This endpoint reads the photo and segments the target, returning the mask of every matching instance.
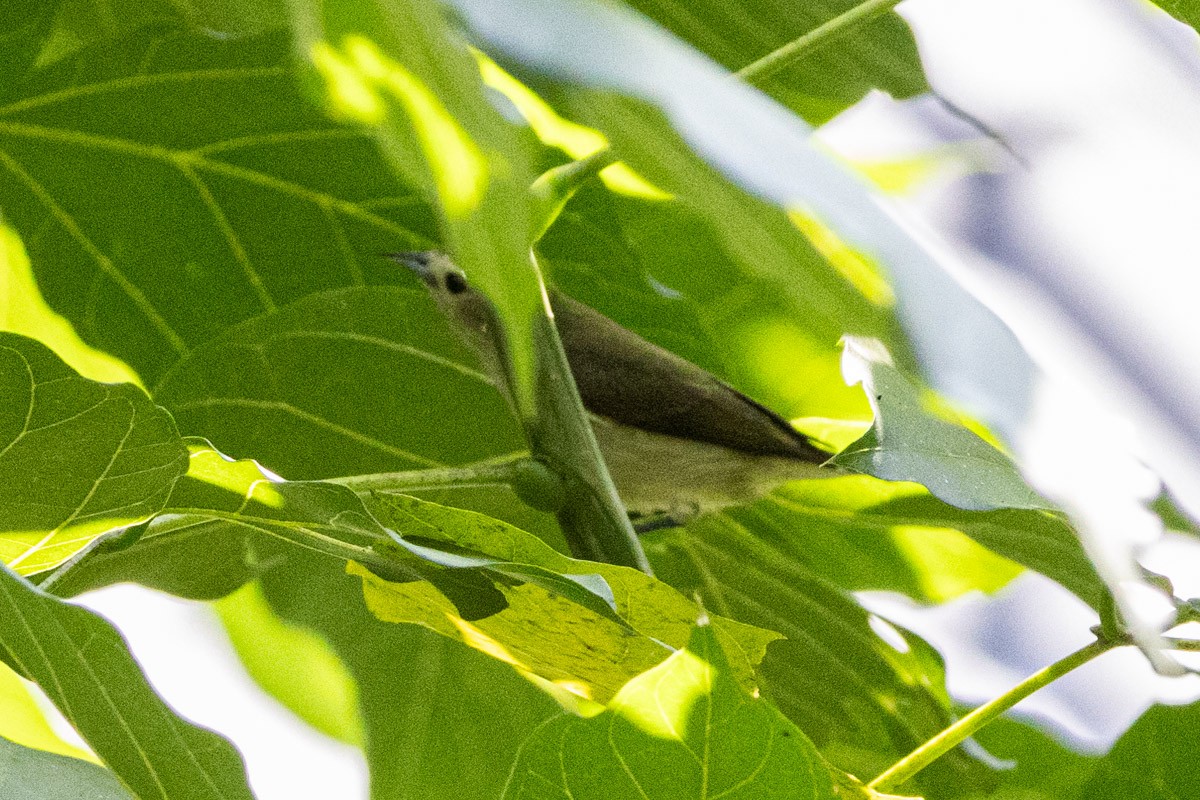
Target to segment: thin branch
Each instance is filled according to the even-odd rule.
[[[358,493],[374,491],[401,493],[414,491],[502,485],[511,484],[516,476],[519,466],[529,458],[526,454],[513,457],[506,457],[502,460],[489,460],[462,466],[367,474],[330,478],[327,482],[343,485]]]
[[[735,73],[738,77],[756,86],[776,73],[792,65],[822,47],[849,33],[855,28],[889,12],[899,4],[900,0],[868,0],[773,51]]]
[[[1019,702],[1033,693],[1110,650],[1127,643],[1098,639],[1092,643],[1027,678],[1004,694],[977,708],[914,750],[868,784],[868,788],[881,792],[890,791],[902,785],[923,769]]]

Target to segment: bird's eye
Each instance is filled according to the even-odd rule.
[[[445,289],[452,294],[461,294],[467,290],[467,283],[464,276],[456,272],[448,272],[444,278]]]

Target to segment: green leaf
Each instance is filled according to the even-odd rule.
[[[0,11],[0,101],[7,99],[19,81],[36,60],[50,33],[55,15],[60,4],[59,0],[9,0]]]
[[[61,597],[72,597],[87,591],[123,582],[133,582],[188,599],[213,600],[230,594],[279,562],[281,548],[269,538],[240,525],[220,520],[171,515],[158,517],[139,531],[140,536],[134,544],[104,542],[54,574],[53,593]]]
[[[93,800],[134,800],[132,796],[114,774],[95,764],[65,756],[27,748],[0,737],[0,795],[9,800],[76,800],[83,797]]]
[[[331,650],[328,642],[308,629],[281,620],[266,601],[259,586],[251,584],[216,603],[215,607],[235,649],[249,673],[261,687],[297,713],[312,727],[338,740],[361,747],[363,743],[363,724],[358,703],[358,689],[346,667]]]
[[[95,756],[75,745],[66,743],[53,729],[22,678],[9,667],[0,662],[0,738],[19,745],[78,759],[94,760]]]
[[[761,538],[725,516],[703,518],[688,528],[657,532],[646,538],[647,551],[659,576],[685,594],[698,596],[708,610],[745,623],[778,631],[788,638],[771,644],[760,669],[764,693],[838,766],[860,776],[877,774],[952,722],[940,656],[923,640],[872,615],[837,588],[813,574],[771,538]],[[988,777],[983,766],[960,754],[950,754],[921,775],[924,782],[936,787],[986,785]],[[795,528],[794,535],[802,539],[804,528]]]
[[[491,565],[487,559],[424,547],[401,540],[374,518],[358,496],[344,486],[322,482],[290,482],[264,472],[256,462],[230,460],[201,439],[190,441],[191,463],[187,476],[178,482],[167,504],[166,513],[182,517],[186,527],[195,519],[217,519],[255,531],[295,546],[319,552],[338,559],[362,562],[369,568],[392,579],[406,581],[428,580],[468,620],[490,615],[502,609],[505,600],[480,569]]]
[[[187,455],[169,415],[152,403],[142,390],[129,384],[107,385],[83,379],[42,344],[15,334],[0,333],[0,393],[6,404],[0,411],[0,555],[8,565],[26,575],[56,567],[102,535],[146,521],[162,509],[176,479],[187,469]]]
[[[256,458],[277,473],[296,479],[311,479],[470,462],[525,448],[505,403],[454,336],[424,290],[416,288],[415,277],[405,276],[412,286],[340,289],[317,294],[229,329],[222,336],[193,352],[166,376],[155,392],[156,400],[171,409],[183,431],[208,437],[224,452]]]
[[[783,72],[757,85],[815,125],[822,123],[854,104],[870,89],[880,89],[899,99],[928,91],[912,34],[898,15],[890,13],[879,19],[850,31],[826,47],[806,55]],[[787,6],[765,0],[626,0],[626,4],[644,13],[733,73],[837,16],[861,4],[863,0],[827,0]]]
[[[475,284],[491,299],[499,314],[509,346],[515,400],[523,416],[533,417],[534,346],[532,321],[539,306],[538,278],[528,256],[533,237],[533,202],[529,189],[537,175],[517,131],[487,99],[476,61],[444,25],[441,8],[430,0],[418,0],[384,5],[364,0],[308,1],[296,4],[295,26],[302,57],[312,60],[323,80],[332,112],[369,125],[396,172],[420,188],[426,200],[441,210],[441,229],[447,249]]]
[[[888,480],[917,482],[927,487],[933,495],[950,504],[968,510],[989,510],[1000,508],[1054,510],[1027,485],[1012,460],[967,428],[939,420],[923,408],[918,391],[893,365],[889,356],[877,342],[853,338],[847,340],[845,368],[847,382],[861,383],[875,412],[875,424],[866,434],[835,457],[834,464]]]
[[[361,582],[327,559],[299,552],[262,578],[265,596],[283,619],[311,630],[326,639],[356,680],[365,736],[373,800],[454,800],[498,797],[520,743],[560,707],[551,698],[504,663],[420,627],[380,622],[365,608]],[[305,699],[289,693],[288,700],[303,703]]]
[[[989,753],[1003,762],[1004,768],[999,772],[1000,784],[994,793],[988,795],[989,800],[1090,800],[1091,796],[1084,790],[1101,759],[1076,752],[1031,724],[1006,717],[991,722],[972,737]],[[1140,799],[1143,795],[1127,795]]]
[[[503,796],[507,800],[548,800],[556,798],[579,800],[665,800],[702,797],[755,798],[834,798],[833,782],[826,764],[804,734],[769,704],[748,694],[733,675],[717,636],[710,626],[696,627],[686,647],[624,685],[601,714],[586,719],[565,713],[545,724],[524,744]]]
[[[448,637],[459,639],[525,671],[566,683],[589,699],[607,700],[630,678],[662,660],[671,647],[683,646],[701,609],[670,587],[634,569],[571,559],[556,552],[535,537],[498,520],[405,497],[379,498],[375,510],[387,524],[404,536],[417,534],[437,542],[448,542],[519,566],[509,572],[525,582],[512,586],[501,586],[508,608],[471,624],[459,619],[447,602],[424,583],[392,584],[360,570],[369,608],[382,620],[419,623]],[[718,618],[714,623],[717,633],[739,655],[734,673],[748,685],[768,643],[779,637],[776,633]],[[596,607],[593,593],[610,588],[613,609]],[[532,568],[561,574],[559,582],[532,579]]]
[[[1153,0],[1154,4],[1161,8],[1170,15],[1196,29],[1200,30],[1200,5],[1194,0]]]
[[[107,354],[89,347],[77,335],[69,322],[52,311],[46,303],[34,280],[30,263],[21,240],[9,226],[0,223],[0,329],[24,335],[37,340],[51,349],[72,368],[87,378],[106,383],[138,383],[138,378],[128,366]]]
[[[170,800],[251,800],[243,765],[236,751],[222,737],[194,726],[174,714],[153,692],[116,630],[99,616],[42,593],[5,568],[0,569],[0,644],[16,668],[36,682],[109,767],[138,798]]]
[[[1200,766],[1195,757],[1195,744],[1200,737],[1200,704],[1193,703],[1185,706],[1154,705],[1122,736],[1107,755],[1100,760],[1082,795],[1090,800],[1125,800],[1132,797],[1141,800],[1176,800],[1190,796],[1200,784]]]
[[[37,280],[51,307],[72,321],[85,341],[126,360],[150,386],[176,361],[232,324],[271,311],[308,294],[336,287],[395,282],[397,270],[378,254],[432,245],[429,213],[391,173],[368,134],[330,122],[297,93],[289,67],[287,39],[283,35],[230,39],[157,28],[96,44],[32,74],[0,112],[0,198],[7,218],[27,241]]]
[[[1060,515],[1031,510],[965,511],[945,504],[914,483],[888,483],[866,476],[847,476],[819,482],[796,482],[747,507],[727,510],[720,518],[697,520],[689,525],[690,530],[705,530],[711,525],[737,524],[771,546],[778,554],[841,587],[853,591],[879,589],[898,591],[931,602],[942,602],[970,590],[996,591],[1025,566],[1057,581],[1097,609],[1107,592],[1069,524]]]

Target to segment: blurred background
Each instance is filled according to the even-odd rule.
[[[1120,435],[1150,447],[1156,431],[1139,416],[1136,393],[1118,384],[1077,345],[1078,330],[1021,293],[1018,276],[1050,263],[1076,289],[1108,304],[1114,326],[1127,323],[1163,369],[1190,374],[1200,352],[1196,315],[1196,216],[1200,198],[1200,44],[1194,31],[1149,4],[1131,0],[906,0],[897,9],[915,30],[925,68],[936,94],[900,103],[875,93],[819,130],[823,145],[872,176],[890,176],[885,187],[905,221],[934,241],[966,285],[988,286],[986,295],[1043,364],[1072,377],[1111,414],[1083,433],[1102,440]],[[358,752],[305,727],[246,677],[218,620],[209,608],[123,585],[90,594],[82,602],[118,624],[157,690],[181,713],[232,738],[247,760],[253,785],[262,799],[367,797],[365,766]],[[947,658],[949,687],[955,699],[968,706],[991,698],[1022,678],[1087,642],[1094,615],[1064,589],[1035,575],[1024,575],[993,598],[973,594],[933,609],[878,592],[863,599],[872,610],[927,637]],[[1200,697],[1200,679],[1156,677],[1139,654],[1128,649],[1106,655],[1018,707],[1076,749],[1101,753],[1152,701],[1183,702]],[[1169,533],[1159,541],[1145,541],[1145,565],[1172,576],[1181,595],[1200,595],[1200,563],[1193,540]],[[1124,308],[1155,309],[1155,315],[1122,314]]]

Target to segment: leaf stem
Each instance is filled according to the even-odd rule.
[[[332,478],[328,482],[343,485],[358,493],[373,491],[404,493],[413,491],[501,485],[512,484],[520,466],[529,460],[528,454],[522,454],[484,461],[462,466],[425,469],[406,471],[365,474]]]
[[[1085,647],[1030,676],[1004,694],[977,708],[929,740],[890,767],[868,784],[868,788],[880,792],[886,792],[899,787],[927,766],[1022,700],[1042,688],[1115,647],[1123,646],[1127,642],[1098,639]]]
[[[790,66],[820,48],[848,33],[856,27],[866,23],[892,10],[901,0],[868,0],[771,52],[735,73],[741,79],[756,85],[778,72]]]

